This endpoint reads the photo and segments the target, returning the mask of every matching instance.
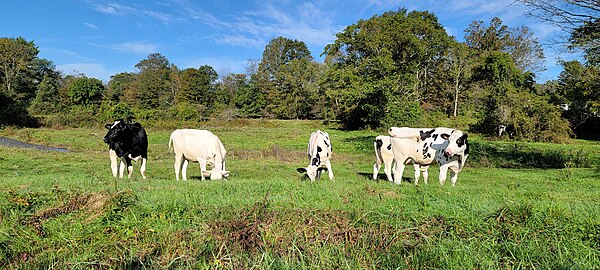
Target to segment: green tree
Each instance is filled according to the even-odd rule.
[[[578,61],[569,61],[562,63],[564,70],[559,76],[558,96],[557,100],[566,104],[568,109],[565,114],[577,136],[584,138],[600,138],[597,134],[597,125],[600,121],[600,66],[586,66]]]
[[[307,110],[305,104],[314,98],[314,93],[317,89],[316,78],[318,70],[314,61],[305,43],[301,41],[288,39],[289,38],[279,37],[270,41],[263,53],[263,57],[258,66],[256,81],[257,85],[266,99],[266,113],[278,118],[311,118],[309,110]]]
[[[468,46],[482,53],[493,51],[500,51],[509,53],[515,62],[518,68],[523,71],[536,72],[544,70],[544,61],[545,57],[541,46],[531,30],[526,26],[511,28],[503,24],[501,19],[494,17],[487,26],[483,21],[473,21],[465,31],[465,39]]]
[[[174,67],[169,62],[166,57],[158,53],[153,53],[135,65],[139,72],[131,88],[126,89],[124,93],[124,100],[129,104],[146,109],[153,109],[161,107],[167,107],[172,104],[174,98],[174,94],[171,87],[171,71]]]
[[[72,99],[73,104],[78,105],[96,105],[100,103],[104,91],[104,87],[102,83],[99,79],[93,78],[81,77],[74,80],[72,84],[68,88],[68,96]]]
[[[18,38],[0,38],[0,72],[2,84],[2,90],[5,95],[14,99],[18,102],[22,102],[27,101],[34,96],[34,88],[27,84],[37,57],[39,50],[32,41],[29,42],[19,36]]]
[[[200,104],[208,107],[211,106],[214,101],[215,95],[215,83],[218,78],[217,73],[211,66],[205,65],[197,69],[193,68],[189,68],[180,72],[180,84],[178,92],[176,94],[176,102],[187,102],[195,104]]]
[[[434,83],[436,79],[436,68],[440,65],[449,45],[452,41],[434,15],[430,13],[401,9],[395,12],[387,12],[380,16],[375,16],[367,20],[361,20],[336,35],[337,39],[333,44],[327,45],[324,52],[329,66],[326,77],[322,84],[333,112],[346,128],[378,127],[385,125],[409,125],[415,123],[421,114],[420,103],[431,101],[426,100],[440,90]]]

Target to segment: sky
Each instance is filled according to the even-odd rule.
[[[464,31],[472,21],[482,21],[488,24],[493,17],[498,17],[509,27],[528,26],[544,46],[546,58],[546,71],[537,74],[537,81],[541,83],[556,78],[562,69],[556,61],[581,59],[581,55],[568,53],[559,46],[548,46],[550,38],[560,33],[559,29],[524,15],[524,7],[509,0],[357,0],[350,1],[330,0],[297,1],[287,0],[158,0],[154,1],[132,0],[5,0],[2,4],[0,24],[0,37],[22,37],[38,46],[40,51],[38,57],[50,60],[65,74],[82,74],[108,82],[111,76],[121,72],[136,72],[135,65],[152,53],[159,53],[181,69],[211,65],[221,76],[231,73],[244,73],[249,61],[261,59],[263,50],[270,40],[280,36],[305,42],[315,59],[321,63],[325,59],[321,55],[325,46],[335,41],[335,35],[354,23],[386,12],[405,8],[409,10],[429,11],[435,14],[448,33],[464,42]]]

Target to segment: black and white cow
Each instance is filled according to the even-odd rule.
[[[458,174],[464,167],[465,162],[468,157],[469,153],[468,135],[460,130],[445,128],[405,128],[392,127],[388,130],[392,138],[392,147],[394,158],[397,161],[394,173],[394,182],[400,185],[405,162],[410,159],[415,163],[419,164],[423,167],[428,166],[435,161],[440,165],[440,171],[439,178],[440,184],[444,184],[446,180],[448,168],[450,171],[451,180],[453,187],[456,183]]]
[[[328,171],[328,175],[331,180],[335,179],[332,170],[330,161],[332,154],[332,145],[328,133],[323,131],[317,130],[311,134],[308,144],[308,148],[307,152],[309,160],[309,166],[305,168],[298,168],[297,171],[301,173],[306,173],[311,181],[314,181],[316,179],[320,179],[323,170]]]
[[[133,167],[131,161],[133,160],[137,162],[141,159],[141,166],[140,171],[144,179],[146,179],[146,167],[148,147],[148,140],[146,132],[140,123],[127,123],[120,118],[113,123],[104,125],[108,130],[108,131],[103,140],[103,141],[109,145],[109,154],[111,162],[112,176],[117,177],[117,171],[119,171],[119,175],[122,179],[126,164],[128,171],[128,177],[131,178],[133,170]]]
[[[384,166],[384,171],[387,177],[388,181],[393,181],[392,174],[392,166],[394,163],[394,158],[392,148],[391,140],[390,136],[379,135],[381,136],[377,136],[374,142],[375,156],[375,162],[373,168],[373,180],[377,180],[379,172],[383,163]],[[404,162],[405,166],[412,163],[414,168],[415,184],[417,184],[419,180],[420,172],[422,172],[425,184],[428,180],[428,172],[427,170],[429,166],[422,166],[413,162],[409,159]]]

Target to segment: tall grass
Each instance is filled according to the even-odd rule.
[[[149,180],[142,180],[136,164],[133,179],[115,179],[111,178],[106,146],[101,141],[105,131],[101,128],[61,129],[4,129],[1,135],[34,143],[70,149],[69,154],[0,147],[0,267],[15,269],[50,268],[224,268],[229,269],[256,268],[439,269],[496,268],[593,269],[600,265],[600,175],[593,162],[559,157],[520,166],[505,166],[503,162],[511,162],[521,152],[545,152],[568,156],[575,151],[585,152],[592,161],[600,148],[598,144],[579,141],[570,145],[522,144],[483,141],[474,137],[472,154],[455,187],[437,184],[437,167],[432,165],[430,185],[415,186],[407,182],[398,186],[384,180],[370,180],[374,158],[372,140],[377,133],[370,131],[343,132],[309,121],[260,121],[249,120],[234,123],[208,122],[186,127],[209,129],[220,137],[228,151],[228,168],[233,173],[227,181],[199,181],[199,167],[192,163],[187,170],[194,180],[175,182],[172,156],[167,147],[170,130],[149,127]],[[327,130],[332,138],[334,153],[332,163],[336,179],[310,182],[296,172],[294,168],[306,166],[305,147],[311,131],[317,128]],[[547,163],[557,164],[571,162],[568,166],[546,166]],[[406,169],[405,180],[410,181],[412,173]]]

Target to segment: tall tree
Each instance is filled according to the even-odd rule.
[[[569,35],[564,37],[570,42],[569,46],[572,48],[579,48],[583,49],[586,55],[586,59],[595,65],[599,64],[600,58],[600,3],[596,0],[516,0],[528,8],[526,14],[559,27]]]
[[[455,118],[458,113],[459,95],[470,75],[471,71],[471,63],[472,53],[466,44],[462,43],[455,42],[448,50],[448,54],[446,58],[446,69],[451,80],[453,89],[453,110],[452,114]]]
[[[288,39],[289,38],[279,37],[270,41],[263,53],[263,57],[258,66],[257,77],[258,86],[263,92],[267,102],[266,109],[267,113],[275,117],[282,118],[307,118],[311,116],[306,111],[299,106],[292,106],[291,109],[289,105],[303,103],[306,99],[311,99],[316,87],[315,79],[316,75],[315,63],[305,43],[301,41]]]
[[[339,33],[335,42],[326,46],[324,53],[330,66],[327,73],[323,86],[337,116],[347,128],[378,127],[384,125],[408,125],[417,120],[420,113],[420,102],[427,99],[433,91],[439,91],[434,84],[436,74],[434,67],[441,64],[444,54],[452,40],[434,15],[428,12],[408,11],[404,8],[394,12],[387,12],[380,16],[375,16],[367,20],[361,20]]]
[[[2,90],[6,95],[19,101],[25,101],[33,96],[31,89],[27,84],[27,79],[32,70],[39,51],[37,47],[32,41],[29,42],[19,36],[18,38],[0,38],[0,70],[2,85]]]
[[[205,65],[197,69],[193,68],[189,68],[182,71],[180,75],[181,82],[180,88],[176,95],[176,102],[189,102],[195,104],[200,104],[209,107],[214,99],[215,93],[215,82],[218,77],[217,73],[211,66]]]
[[[500,51],[509,53],[520,70],[525,71],[536,72],[544,70],[544,54],[541,45],[528,27],[524,26],[515,28],[511,28],[503,24],[500,18],[494,17],[487,26],[483,21],[473,21],[465,31],[465,39],[468,46],[482,53],[492,51]]]
[[[174,97],[172,91],[171,92],[170,78],[172,66],[169,62],[166,57],[158,53],[154,53],[149,55],[146,59],[141,60],[135,67],[138,68],[139,72],[133,87],[127,90],[124,94],[126,101],[130,104],[134,104],[139,107],[150,108],[166,107],[171,104]]]

